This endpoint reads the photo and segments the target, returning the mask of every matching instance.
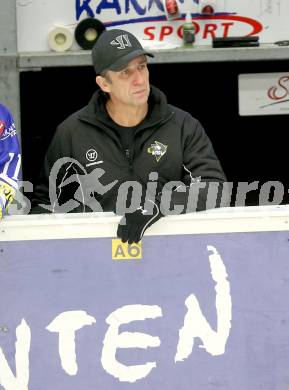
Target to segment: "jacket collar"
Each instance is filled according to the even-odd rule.
[[[108,120],[105,106],[107,98],[106,94],[102,90],[97,90],[93,95],[90,101],[87,106],[80,111],[78,116],[80,120],[87,122],[91,124],[99,126],[106,129],[111,126]],[[151,85],[151,88],[148,102],[149,106],[148,114],[146,118],[140,126],[140,130],[141,129],[149,127],[154,126],[167,120],[171,115],[171,111],[167,103],[166,96],[157,88]]]

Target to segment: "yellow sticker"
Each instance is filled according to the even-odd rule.
[[[119,239],[113,239],[112,242],[112,259],[115,260],[138,260],[142,258],[142,246],[141,242],[132,244],[124,243]]]
[[[1,203],[5,202],[4,203],[4,207],[6,207],[11,203],[15,196],[16,191],[15,190],[15,189],[6,183],[1,181],[0,182],[0,196],[2,201]]]

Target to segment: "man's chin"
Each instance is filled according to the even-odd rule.
[[[137,93],[132,96],[134,96],[134,100],[138,106],[141,105],[146,104],[148,100],[148,97],[149,95],[147,91],[142,91],[144,92]]]

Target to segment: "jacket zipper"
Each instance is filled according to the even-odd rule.
[[[128,162],[129,166],[129,171],[131,175],[133,172],[133,162],[132,153],[131,149],[125,149],[125,157]],[[162,121],[158,123],[160,124],[158,125],[162,125],[171,119],[174,114],[174,112],[171,112],[169,116]],[[141,130],[143,130],[142,128]]]
[[[131,174],[133,172],[133,168],[132,159],[131,151],[130,149],[126,149],[125,152],[125,156],[127,160],[129,165],[129,170]]]

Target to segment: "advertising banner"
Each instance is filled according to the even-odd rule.
[[[182,46],[182,26],[184,22],[186,12],[190,11],[196,30],[196,45],[211,45],[212,37],[223,37],[256,35],[260,36],[260,43],[270,43],[280,40],[288,39],[288,27],[289,5],[288,0],[215,0],[208,1],[198,0],[94,0],[17,0],[18,49],[20,52],[49,51],[49,45],[48,38],[50,31],[56,28],[67,28],[72,34],[80,21],[88,17],[98,19],[108,28],[121,28],[136,34],[138,38],[142,40],[146,46],[158,49]],[[71,50],[79,49],[75,41]],[[175,14],[170,14],[172,8],[179,10]]]
[[[271,73],[245,74],[239,75],[239,113],[241,116],[264,115],[283,115],[289,113],[289,72],[285,73]]]
[[[168,390],[213,390],[217,389],[240,390],[289,390],[289,285],[288,232],[270,232],[156,236],[145,237],[142,244],[128,246],[110,238],[93,238],[23,241],[4,241],[0,243],[0,388],[7,390],[76,390],[115,389],[148,390],[162,388]]]

